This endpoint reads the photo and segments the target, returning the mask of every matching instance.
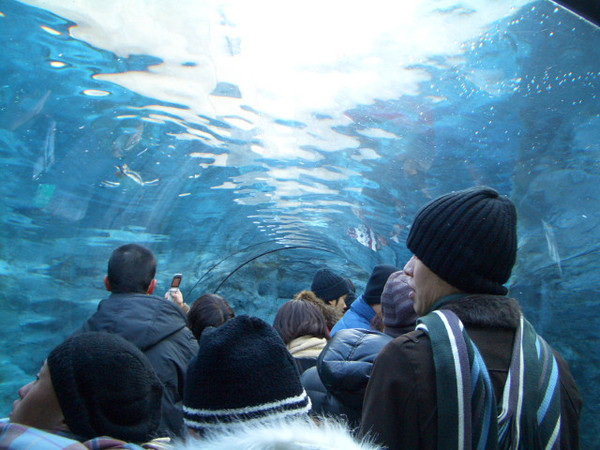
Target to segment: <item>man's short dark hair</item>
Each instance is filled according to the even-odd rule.
[[[107,273],[110,286],[112,293],[146,293],[156,273],[156,260],[153,254],[149,249],[137,244],[126,244],[115,249],[112,253],[109,260]]]

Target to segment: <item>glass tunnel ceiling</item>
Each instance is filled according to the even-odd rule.
[[[581,309],[597,310],[598,195],[600,36],[597,28],[551,1],[420,1],[401,6],[378,0],[371,3],[243,1],[171,2],[166,10],[164,1],[5,1],[0,3],[0,43],[4,59],[0,89],[0,159],[3,168],[0,259],[4,297],[0,300],[3,348],[0,352],[0,399],[9,409],[17,387],[34,374],[46,353],[93,312],[105,294],[101,283],[110,250],[128,241],[148,245],[158,257],[158,290],[165,290],[173,272],[181,272],[187,301],[217,288],[237,310],[270,319],[280,304],[308,285],[315,270],[324,263],[352,278],[360,291],[375,263],[402,265],[410,256],[403,243],[419,206],[440,194],[478,184],[488,184],[513,199],[519,211],[519,259],[508,286],[536,327],[569,361],[586,401],[583,422],[588,443],[600,432],[595,415],[600,397],[593,375],[600,366],[598,359],[588,360],[598,340],[597,317]],[[586,339],[573,339],[573,326]]]
[[[69,53],[60,48],[42,63],[59,81],[78,72],[81,79],[74,92],[63,92],[64,84],[54,89],[39,86],[39,96],[14,105],[28,111],[72,98],[94,110],[93,121],[80,128],[82,139],[95,140],[95,148],[86,148],[90,165],[73,150],[64,158],[37,168],[36,181],[49,181],[39,184],[38,203],[61,197],[62,188],[77,199],[42,206],[57,216],[90,228],[122,230],[125,225],[151,234],[146,239],[165,240],[173,224],[173,208],[183,208],[196,224],[209,217],[224,218],[223,202],[215,202],[216,210],[189,207],[201,197],[221,198],[251,211],[226,222],[251,232],[258,228],[267,239],[283,244],[318,244],[339,253],[349,240],[332,239],[338,234],[321,232],[350,211],[353,222],[365,220],[364,240],[373,241],[368,247],[380,245],[404,231],[410,218],[374,203],[375,211],[363,211],[365,189],[379,190],[378,168],[395,168],[399,160],[406,179],[422,177],[429,189],[447,178],[443,173],[434,174],[436,157],[449,155],[437,144],[463,113],[478,115],[478,109],[489,104],[490,126],[499,126],[507,117],[492,107],[545,79],[525,83],[519,60],[528,58],[532,49],[519,45],[518,18],[511,23],[505,20],[531,4],[529,15],[536,15],[535,2],[493,3],[420,2],[389,12],[384,2],[352,9],[334,1],[325,6],[310,3],[292,6],[266,2],[251,5],[240,2],[177,3],[166,15],[161,2],[144,3],[145,14],[131,4],[116,2],[100,9],[88,2],[25,2],[42,7],[70,20],[55,28],[47,24],[39,31],[60,42],[84,42],[91,45]],[[476,130],[473,121],[463,129],[473,143],[460,156],[502,166],[507,157],[494,158],[501,145],[477,146],[486,129]],[[101,205],[108,205],[107,228],[89,208],[90,194]],[[133,202],[150,217],[129,218],[126,212]],[[520,129],[504,126],[509,147]],[[68,132],[62,127],[52,127],[55,142]],[[570,75],[557,71],[555,86]],[[205,243],[211,236],[196,234],[196,242]],[[552,3],[550,14],[567,14]],[[486,182],[472,175],[472,183]]]

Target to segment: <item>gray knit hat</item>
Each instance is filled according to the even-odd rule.
[[[412,224],[407,240],[407,247],[433,272],[451,285],[467,293],[483,293],[505,295],[508,291],[503,285],[508,281],[516,259],[517,245],[516,226],[517,216],[515,207],[510,200],[488,187],[476,187],[446,194],[430,202],[419,211]]]
[[[135,345],[117,335],[101,332],[89,332],[70,337],[51,351],[47,359],[51,380],[67,425],[72,433],[86,440],[101,436],[107,436],[134,443],[144,443],[154,438],[159,425],[163,387],[148,359]]]
[[[407,283],[408,278],[403,271],[398,271],[389,276],[384,288],[381,297],[381,301],[384,329],[384,333],[394,338],[413,330],[414,330],[418,316],[415,311],[413,306],[413,302],[408,296],[411,291],[411,289]]]

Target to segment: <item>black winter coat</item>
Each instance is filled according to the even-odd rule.
[[[192,333],[186,326],[186,317],[174,303],[156,296],[140,294],[111,294],[108,298],[100,302],[97,310],[76,333],[92,331],[105,331],[119,335],[136,345],[149,359],[164,387],[161,411],[161,420],[160,431],[162,435],[183,436],[183,421],[182,404],[184,379],[188,362],[198,351],[198,344]]]
[[[380,351],[392,338],[376,331],[361,329],[344,329],[337,332],[324,349],[317,360],[316,366],[307,370],[302,374],[301,381],[312,402],[312,414],[331,416],[344,416],[351,427],[359,427],[363,400],[373,362]]]

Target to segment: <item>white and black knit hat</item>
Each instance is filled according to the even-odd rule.
[[[184,390],[184,421],[187,427],[199,432],[221,427],[231,428],[251,422],[259,422],[307,414],[311,407],[310,399],[302,386],[294,360],[276,331],[270,325],[258,318],[238,315],[218,328],[205,330],[199,341],[199,353],[189,362]]]

